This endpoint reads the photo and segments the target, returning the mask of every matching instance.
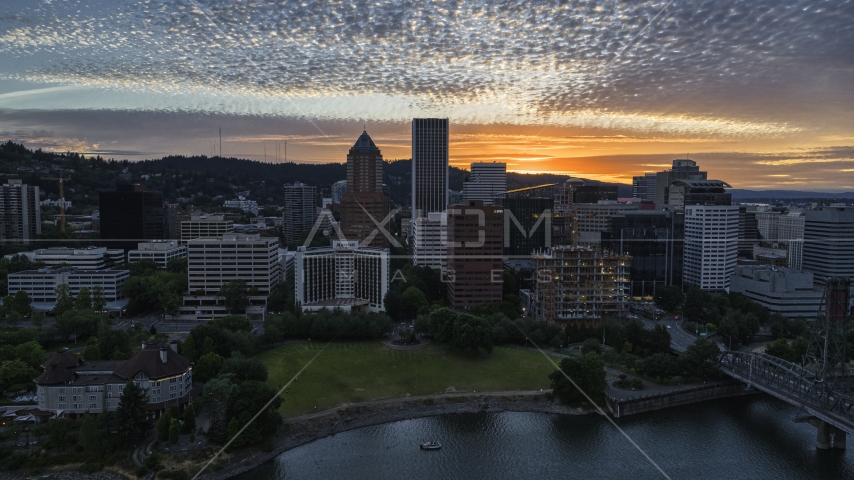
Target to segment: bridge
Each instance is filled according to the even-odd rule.
[[[846,350],[849,311],[850,280],[846,278],[830,278],[827,282],[823,301],[814,324],[806,354],[801,365],[762,353],[722,350],[719,363],[722,373],[747,384],[747,388],[754,388],[800,408],[804,414],[795,420],[808,422],[817,427],[816,447],[820,449],[845,449],[847,433],[854,435],[854,377],[847,367],[848,359]]]

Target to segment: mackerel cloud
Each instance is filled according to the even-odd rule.
[[[46,108],[165,109],[334,119],[373,118],[392,122],[419,115],[453,116],[457,123],[539,124],[686,134],[765,136],[808,130],[814,117],[830,123],[850,116],[854,68],[854,4],[850,1],[616,1],[436,2],[150,0],[137,2],[52,0],[39,2],[12,0],[0,8],[0,55],[11,60],[0,68],[0,79],[81,89],[81,96],[58,94],[18,101],[0,96],[0,107],[42,106]]]

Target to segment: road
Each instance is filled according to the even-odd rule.
[[[666,327],[671,336],[671,348],[678,352],[683,352],[696,340],[697,336],[687,332],[681,327],[681,320],[676,320],[675,316],[665,316],[657,323],[645,317],[639,316],[639,318],[643,323],[645,328],[651,330],[658,324],[660,324]]]

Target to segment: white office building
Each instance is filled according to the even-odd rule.
[[[137,249],[128,251],[128,262],[130,263],[148,260],[152,261],[158,265],[161,269],[166,269],[169,261],[175,258],[185,258],[187,255],[187,247],[179,245],[177,241],[157,241],[143,242],[139,243]]]
[[[267,297],[275,286],[281,279],[278,240],[274,238],[263,238],[256,234],[227,234],[217,238],[198,238],[187,242],[188,274],[188,295],[184,297],[183,305],[179,310],[179,315],[183,318],[193,318],[199,320],[207,320],[229,314],[218,293],[225,283],[237,280],[244,281],[249,290],[249,298],[250,304],[245,313],[251,319],[263,319]]]
[[[769,265],[740,265],[735,267],[734,273],[730,282],[730,291],[740,293],[754,301],[768,308],[771,313],[778,313],[790,318],[803,317],[808,320],[814,319],[822,302],[823,290],[814,286],[813,274],[809,272],[803,272],[783,267],[777,267]]]
[[[341,180],[334,183],[331,188],[332,199],[332,203],[336,204],[340,204],[342,199],[347,192],[347,180]]]
[[[684,254],[683,281],[685,285],[695,286],[706,291],[723,291],[727,290],[737,262],[739,210],[739,206],[717,205],[686,205],[685,211]]]
[[[799,270],[803,270],[803,251],[804,245],[805,217],[804,213],[799,211],[791,211],[779,218],[778,231],[779,242],[787,246],[788,254],[788,267],[792,269]]]
[[[60,285],[65,284],[69,286],[70,294],[75,299],[83,287],[87,288],[91,291],[98,287],[102,288],[105,299],[109,302],[124,298],[121,287],[129,277],[129,270],[85,270],[72,267],[64,267],[59,269],[44,268],[8,274],[8,292],[10,296],[22,290],[26,291],[33,303],[51,303],[56,302],[56,288]]]
[[[806,211],[803,253],[803,270],[813,272],[816,284],[824,285],[827,279],[833,277],[843,277],[854,278],[854,207],[836,206],[825,206],[818,210]]]
[[[388,290],[390,281],[390,267],[389,250],[370,247],[359,247],[359,241],[336,241],[329,247],[307,248],[303,246],[298,247],[295,260],[296,275],[295,280],[296,299],[300,304],[303,311],[316,311],[324,308],[331,309],[339,308],[348,311],[360,311],[381,312],[385,310],[383,301]]]
[[[484,203],[493,204],[495,199],[497,198],[507,190],[506,173],[506,163],[490,162],[476,162],[471,164],[468,181],[464,182],[463,191],[463,200],[482,200]]]
[[[198,238],[206,238],[217,237],[235,232],[232,220],[226,220],[223,215],[191,215],[190,220],[182,220],[180,228],[180,244],[185,245],[191,240]]]
[[[412,224],[412,237],[411,241],[413,256],[413,265],[424,266],[443,271],[447,268],[448,255],[447,234],[447,213],[432,212],[426,217],[417,218]]]
[[[412,123],[412,218],[425,217],[431,212],[444,212],[448,206],[449,134],[449,120],[445,118],[413,118]]]
[[[762,240],[773,243],[777,242],[779,237],[779,232],[778,232],[781,216],[781,212],[775,211],[757,211],[755,215],[757,223],[757,227],[761,236]]]
[[[49,267],[63,265],[88,270],[98,270],[110,268],[124,264],[124,249],[109,249],[105,247],[90,246],[83,248],[55,247],[14,254],[4,255],[7,260],[19,255],[27,257],[32,262],[40,262]]]
[[[243,196],[238,196],[238,199],[234,200],[226,200],[223,205],[224,208],[232,208],[239,209],[245,212],[249,212],[258,216],[259,208],[257,201],[252,200],[248,200]]]

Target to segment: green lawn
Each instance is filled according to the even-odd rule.
[[[376,342],[358,343],[332,343],[291,385],[284,397],[285,401],[280,410],[283,415],[290,416],[313,412],[315,404],[318,411],[340,405],[387,398],[446,393],[451,387],[458,392],[476,392],[549,389],[548,375],[555,369],[540,353],[505,347],[496,347],[490,355],[482,354],[474,356],[449,352],[445,347],[430,346],[414,351],[391,350]],[[269,371],[268,384],[278,389],[290,380],[324,345],[319,343],[300,343],[286,345],[263,352],[259,357],[267,366]]]

